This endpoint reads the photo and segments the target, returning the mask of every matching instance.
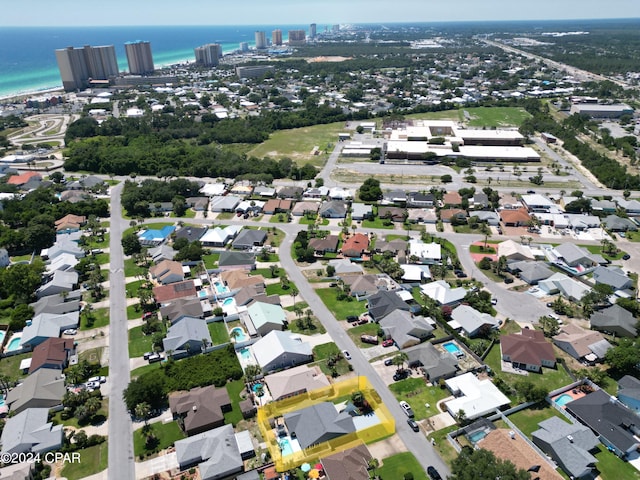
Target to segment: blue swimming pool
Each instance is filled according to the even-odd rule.
[[[475,431],[468,435],[469,440],[473,443],[476,443],[483,439],[487,434],[484,430],[479,430],[481,431]]]
[[[1,346],[3,342],[6,335],[6,332],[2,330],[0,330],[0,346]]]
[[[448,352],[452,354],[457,356],[462,354],[462,352],[456,344],[451,342],[448,342],[443,344],[443,348]]]
[[[293,454],[293,451],[290,440],[288,438],[284,438],[279,441],[280,449],[281,447],[281,452],[283,457],[286,456]]]
[[[245,360],[251,360],[252,356],[250,351],[249,348],[243,348],[239,350],[241,357]]]
[[[554,402],[560,406],[563,406],[570,402],[574,400],[574,399],[571,395],[565,394],[563,394],[556,398],[555,398]]]
[[[21,336],[18,336],[14,335],[9,342],[6,349],[7,351],[11,351],[18,350],[20,347],[21,340]]]
[[[214,286],[216,290],[217,293],[225,293],[229,291],[228,287],[222,282],[218,281],[217,280],[214,284]]]
[[[222,303],[223,306],[229,306],[233,304],[234,304],[235,300],[234,298],[230,297],[225,299],[224,300]]]
[[[243,328],[239,327],[234,327],[230,332],[230,337],[236,341],[234,342],[242,342],[247,340],[248,338]],[[236,333],[233,332],[238,332]]]

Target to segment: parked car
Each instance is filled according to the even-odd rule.
[[[504,280],[505,285],[506,284],[509,284],[514,283],[514,279],[510,277],[506,277]]]
[[[391,366],[393,363],[393,359],[391,358],[387,358],[389,359],[385,359],[384,364],[386,366]]]
[[[467,276],[467,275],[464,271],[457,269],[458,270],[454,270],[456,277],[461,278],[466,278]]]
[[[624,254],[622,257],[623,260],[628,260],[630,259],[630,255],[628,254]]]
[[[351,358],[352,358],[350,354],[347,350],[343,350],[342,353],[343,357],[347,360],[351,360]]]
[[[85,387],[88,389],[92,390],[99,389],[100,387],[100,382],[98,381],[89,381],[85,383]]]
[[[346,317],[347,322],[350,323],[354,323],[359,321],[359,320],[358,316],[352,315],[350,315]]]
[[[529,190],[528,189],[527,194],[534,194],[537,193],[533,190]]]
[[[384,347],[388,347],[393,346],[394,342],[392,339],[387,339],[382,342],[382,346]]]
[[[491,299],[491,304],[493,305],[497,305],[498,301],[498,299],[494,297],[494,298]]]
[[[415,432],[419,432],[419,426],[416,421],[412,419],[408,419],[407,422],[411,429]]]
[[[106,383],[106,377],[104,376],[97,376],[89,378],[87,382],[89,383],[94,382],[102,383]]]
[[[408,403],[404,401],[400,401],[399,404],[402,409],[406,415],[410,418],[414,417],[414,413],[411,407]]]
[[[427,474],[428,474],[431,480],[442,480],[442,478],[440,474],[438,472],[433,466],[428,466],[427,470]]]
[[[155,313],[156,312],[146,312],[142,315],[142,319],[145,320],[146,320],[152,317]]]
[[[393,380],[395,381],[399,381],[404,379],[408,377],[409,375],[409,371],[405,369],[406,370],[398,370],[393,376]]]
[[[153,352],[145,352],[143,356],[144,360],[148,360],[150,356],[154,354]]]
[[[153,363],[158,362],[162,360],[162,356],[161,355],[157,353],[153,353],[147,359],[149,363]]]
[[[554,303],[552,302],[547,302],[546,305],[548,307],[553,307]]]
[[[77,329],[67,329],[62,332],[65,335],[76,335],[77,333]]]

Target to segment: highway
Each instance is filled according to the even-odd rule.
[[[124,256],[121,243],[122,233],[126,226],[121,213],[121,193],[124,185],[121,181],[117,186],[111,188],[110,253],[110,323],[109,346],[109,380],[110,384],[108,432],[108,480],[135,480],[134,456],[131,418],[126,408],[122,395],[130,380],[125,280],[124,271]]]

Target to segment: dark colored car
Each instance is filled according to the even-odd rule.
[[[427,474],[428,474],[431,480],[442,480],[442,478],[440,474],[438,472],[433,466],[428,466],[427,470]]]
[[[513,278],[509,277],[506,277],[504,280],[505,285],[506,284],[510,284],[514,282]]]
[[[454,270],[455,275],[459,278],[463,278],[467,277],[467,275],[464,271],[460,270]]]
[[[623,260],[628,260],[630,259],[630,255],[628,254],[624,254],[622,257]]]
[[[537,193],[533,190],[529,190],[528,189],[527,194],[534,194]]]
[[[389,358],[385,360],[384,363],[385,366],[391,366],[393,363],[393,359],[391,358]]]
[[[415,432],[419,432],[419,426],[416,421],[412,419],[408,419],[407,422],[411,429]]]
[[[359,320],[358,316],[350,315],[346,317],[347,322],[352,323],[357,322]]]
[[[398,370],[393,376],[393,380],[395,381],[399,381],[404,379],[408,377],[408,370],[404,369],[406,370]]]

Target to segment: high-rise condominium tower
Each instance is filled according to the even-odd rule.
[[[129,69],[129,73],[135,75],[144,75],[153,73],[154,69],[153,57],[152,55],[150,42],[146,41],[125,42],[125,48]]]
[[[306,34],[304,30],[288,30],[288,41],[289,45],[304,45],[306,42]]]
[[[221,44],[213,43],[194,48],[196,63],[206,66],[216,66],[219,64],[219,60],[222,56],[222,49]]]
[[[282,31],[279,29],[277,29],[272,31],[272,41],[273,45],[277,45],[278,46],[282,45]]]
[[[106,80],[119,74],[115,49],[113,45],[107,46],[85,46],[80,48],[68,47],[64,49],[57,49],[55,53],[61,77],[65,91],[71,91],[88,87],[89,85],[89,80]]]
[[[255,34],[255,48],[258,49],[263,49],[267,48],[266,35],[267,34],[263,31],[256,31]]]
[[[317,27],[316,23],[311,23],[313,24],[310,24],[309,36],[311,39],[315,39],[317,35]]]

